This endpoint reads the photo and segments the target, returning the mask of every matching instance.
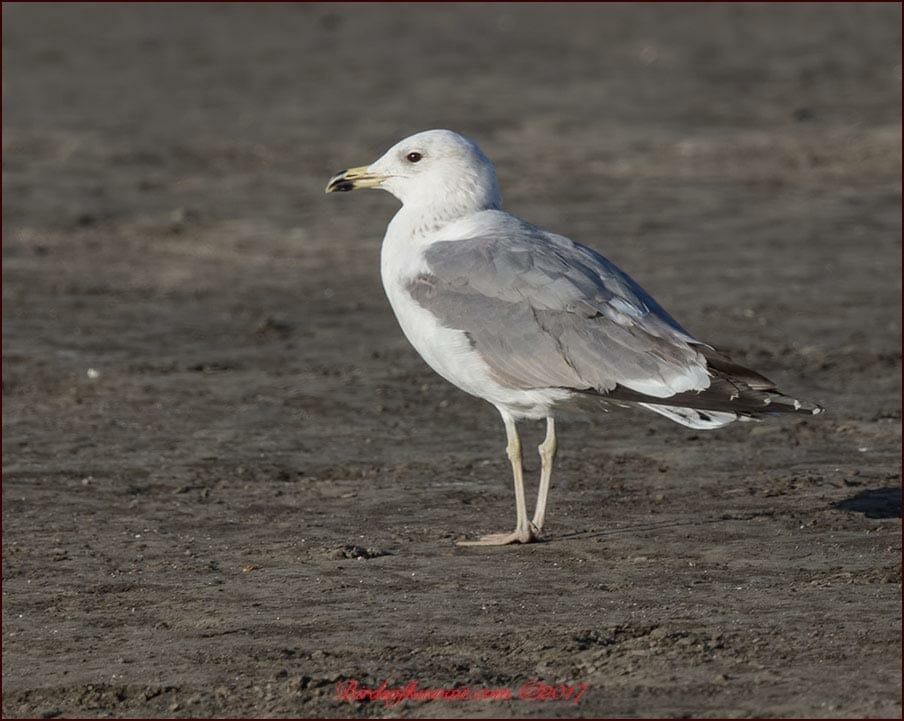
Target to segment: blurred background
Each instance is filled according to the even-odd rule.
[[[305,573],[334,574],[350,542],[405,549],[412,538],[446,547],[459,535],[508,525],[509,484],[496,412],[434,376],[404,341],[379,285],[379,243],[396,201],[382,193],[324,196],[328,177],[342,168],[370,163],[399,139],[423,129],[446,126],[475,140],[496,164],[507,210],[597,249],[629,272],[692,332],[832,412],[817,422],[726,429],[687,450],[686,431],[651,419],[599,419],[568,426],[562,435],[563,485],[550,513],[562,532],[610,522],[625,483],[674,498],[674,512],[717,508],[734,471],[754,480],[746,513],[768,492],[799,504],[779,529],[801,529],[809,513],[838,513],[830,503],[854,503],[849,527],[827,514],[817,527],[863,540],[864,517],[899,520],[901,200],[901,9],[899,3],[525,4],[80,4],[3,4],[4,715],[86,709],[85,685],[106,682],[94,708],[180,713],[319,711],[305,691],[269,700],[255,691],[282,662],[266,654],[268,634],[301,638],[304,654],[333,645],[334,661],[299,656],[323,683],[369,658],[371,671],[407,660],[380,655],[395,628],[417,634],[424,606],[389,614],[399,588],[366,585],[368,613],[321,607]],[[803,626],[778,627],[772,642],[789,644],[779,677],[797,685],[798,695],[764,695],[756,673],[711,708],[726,714],[750,698],[773,699],[750,713],[823,714],[826,699],[862,714],[901,713],[888,689],[898,663],[890,638],[863,647],[862,628],[889,628],[895,578],[894,535],[884,545],[841,552],[826,535],[806,542],[825,551],[813,568],[855,567],[880,588],[849,632],[831,643],[862,649],[857,663],[839,652],[831,669],[809,675],[829,647],[802,641]],[[763,616],[800,564],[752,539],[727,557],[769,558],[789,571],[750,597]],[[699,713],[687,693],[695,662],[670,650],[662,710]],[[672,599],[695,632],[708,628],[707,585],[700,596]],[[519,607],[515,590],[543,566],[524,565],[524,577],[496,602],[536,631],[545,623]],[[515,678],[535,671],[501,641],[488,665]],[[655,714],[627,691],[583,712]],[[663,597],[636,597],[640,565],[629,566],[618,597],[655,610]],[[574,655],[567,644],[547,654],[550,676],[571,674]],[[701,541],[677,539],[674,574],[680,578]],[[801,619],[837,619],[829,597],[799,609]],[[622,539],[612,545],[605,583],[617,591]],[[634,497],[616,516],[665,512]],[[283,568],[248,588],[241,568]],[[473,665],[492,628],[457,653]],[[249,621],[250,599],[284,621]],[[251,624],[253,641],[208,640]],[[158,684],[159,709],[132,690]],[[573,620],[575,633],[596,618],[585,608]],[[474,569],[459,564],[442,578],[473,577]],[[390,615],[365,627],[356,624],[377,609]],[[219,682],[226,691],[197,696],[195,690]],[[94,587],[108,588],[98,601],[84,597]],[[228,593],[210,596],[216,579]],[[602,468],[608,485],[592,482]]]

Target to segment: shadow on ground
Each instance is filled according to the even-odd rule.
[[[847,499],[833,503],[833,507],[840,510],[861,513],[868,518],[878,519],[901,518],[902,493],[901,488],[890,487],[888,488],[874,489],[862,491]]]

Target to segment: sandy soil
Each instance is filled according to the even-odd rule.
[[[3,11],[3,716],[769,716],[900,717],[900,449],[901,17],[899,5],[537,6],[5,5]],[[497,163],[508,209],[599,249],[630,272],[692,331],[831,412],[697,433],[651,415],[629,412],[564,423],[546,544],[498,549],[457,549],[454,540],[510,527],[514,510],[502,428],[493,408],[442,382],[408,347],[381,292],[378,270],[379,240],[396,204],[382,193],[323,196],[325,181],[337,169],[368,162],[410,131],[448,126],[475,138]],[[352,678],[365,687],[512,689],[512,701],[337,702],[336,684]],[[531,680],[587,687],[578,703],[517,699]]]

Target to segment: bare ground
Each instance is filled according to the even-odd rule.
[[[901,82],[900,5],[253,5],[3,5],[3,716],[900,716],[901,401],[900,384]],[[501,425],[491,407],[445,384],[407,347],[378,285],[378,243],[395,203],[379,193],[327,198],[321,190],[333,170],[368,162],[409,132],[436,126],[456,129],[476,139],[496,162],[509,210],[597,248],[629,271],[686,326],[830,413],[695,433],[652,415],[614,414],[564,423],[546,544],[496,549],[458,549],[453,541],[510,526],[513,506]],[[366,686],[513,689],[516,701],[337,702],[336,684],[351,678]],[[518,688],[532,680],[589,687],[579,703],[517,700]]]

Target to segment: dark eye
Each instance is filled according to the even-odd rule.
[[[421,153],[417,152],[409,152],[406,157],[407,160],[412,163],[416,163],[420,161],[423,157]]]

